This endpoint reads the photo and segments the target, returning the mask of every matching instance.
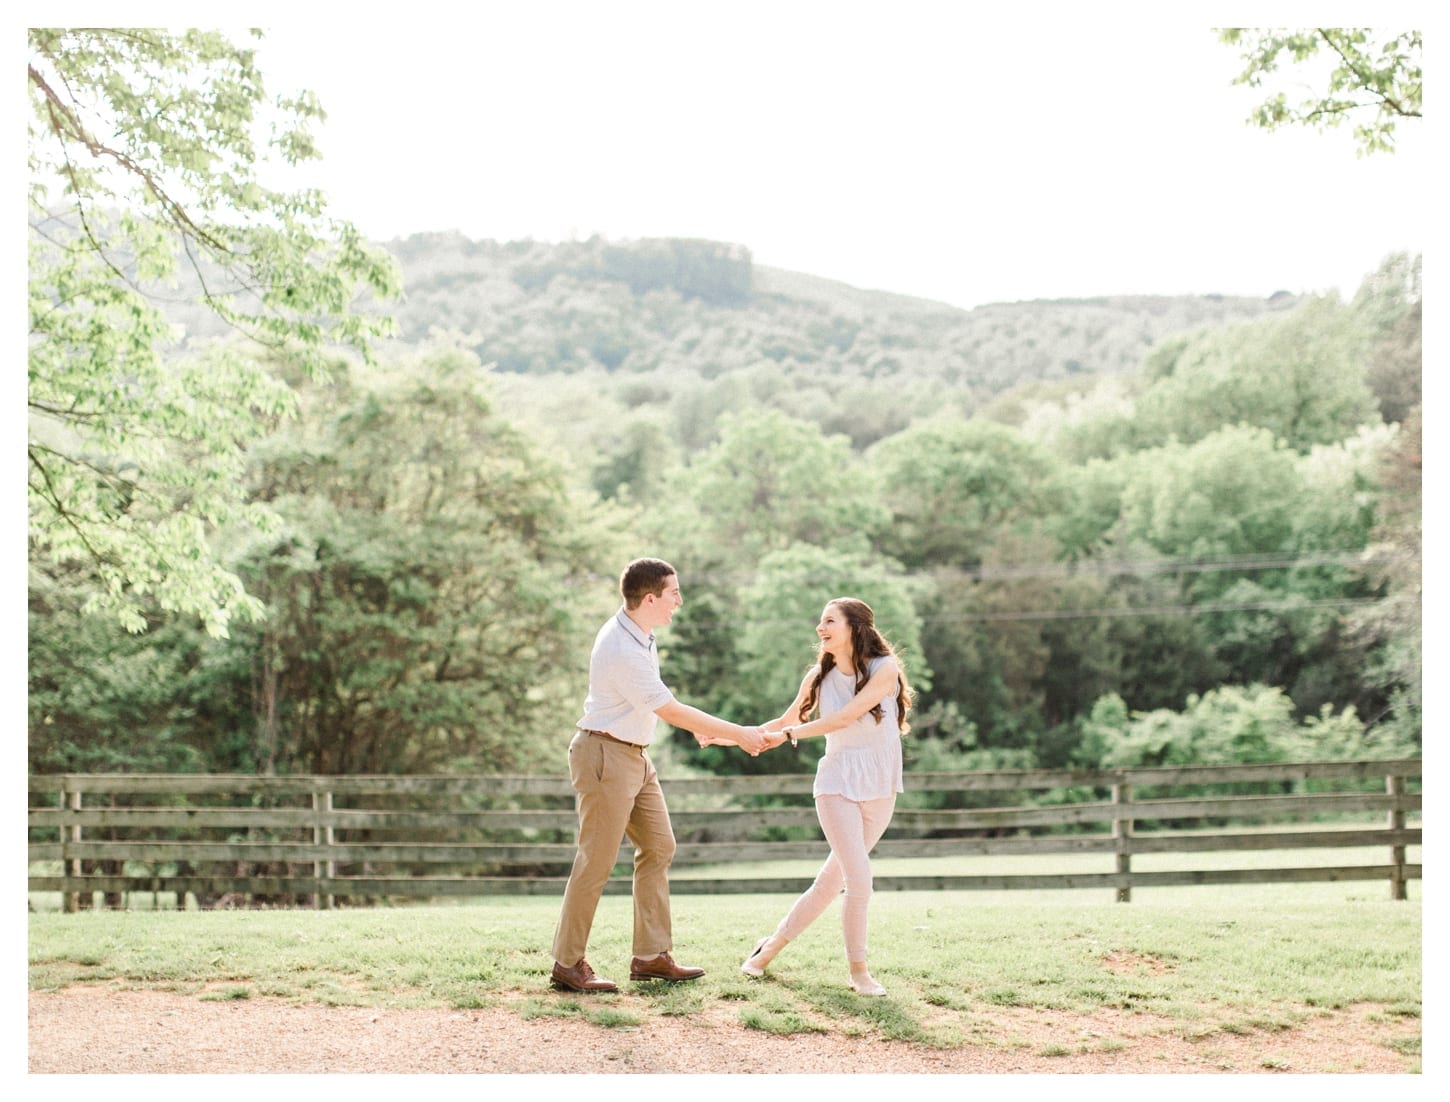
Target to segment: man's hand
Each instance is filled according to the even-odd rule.
[[[766,733],[762,727],[742,727],[739,730],[738,745],[752,756],[757,756],[766,746]]]

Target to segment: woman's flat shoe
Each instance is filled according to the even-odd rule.
[[[754,963],[770,938],[770,934],[757,942],[750,956],[741,966],[741,970],[745,975],[758,978],[764,976],[766,965]]]

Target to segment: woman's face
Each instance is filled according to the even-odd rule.
[[[836,604],[827,604],[824,609],[816,629],[823,648],[834,656],[838,663],[850,660],[853,650],[851,631],[845,616]]]

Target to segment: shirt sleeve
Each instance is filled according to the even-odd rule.
[[[650,652],[640,649],[633,653],[626,653],[616,667],[615,691],[632,709],[652,713],[676,699],[663,681]]]

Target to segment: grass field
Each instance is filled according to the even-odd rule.
[[[598,973],[621,982],[620,995],[564,999],[549,992],[550,943],[560,901],[550,896],[328,911],[36,911],[29,918],[29,976],[32,991],[88,984],[194,993],[209,999],[266,998],[349,1006],[511,1007],[524,1016],[581,1015],[601,1025],[630,1025],[652,1015],[689,1015],[723,1003],[748,1027],[787,1035],[819,1028],[814,1022],[847,1014],[881,1035],[935,1045],[957,1045],[971,1032],[973,1015],[1002,1005],[1081,1013],[1107,1007],[1178,1019],[1186,1030],[1273,1029],[1324,1009],[1376,1003],[1385,1015],[1421,1016],[1422,940],[1419,882],[1412,882],[1409,902],[1392,902],[1382,883],[1138,889],[1131,903],[1115,903],[1104,892],[878,893],[871,908],[872,969],[892,993],[889,1000],[860,999],[847,989],[837,907],[788,948],[771,969],[775,980],[751,981],[737,967],[757,938],[771,930],[790,902],[785,896],[677,896],[674,901],[676,958],[708,969],[695,984],[627,983],[632,909],[628,897],[605,897],[600,904],[588,957]]]

